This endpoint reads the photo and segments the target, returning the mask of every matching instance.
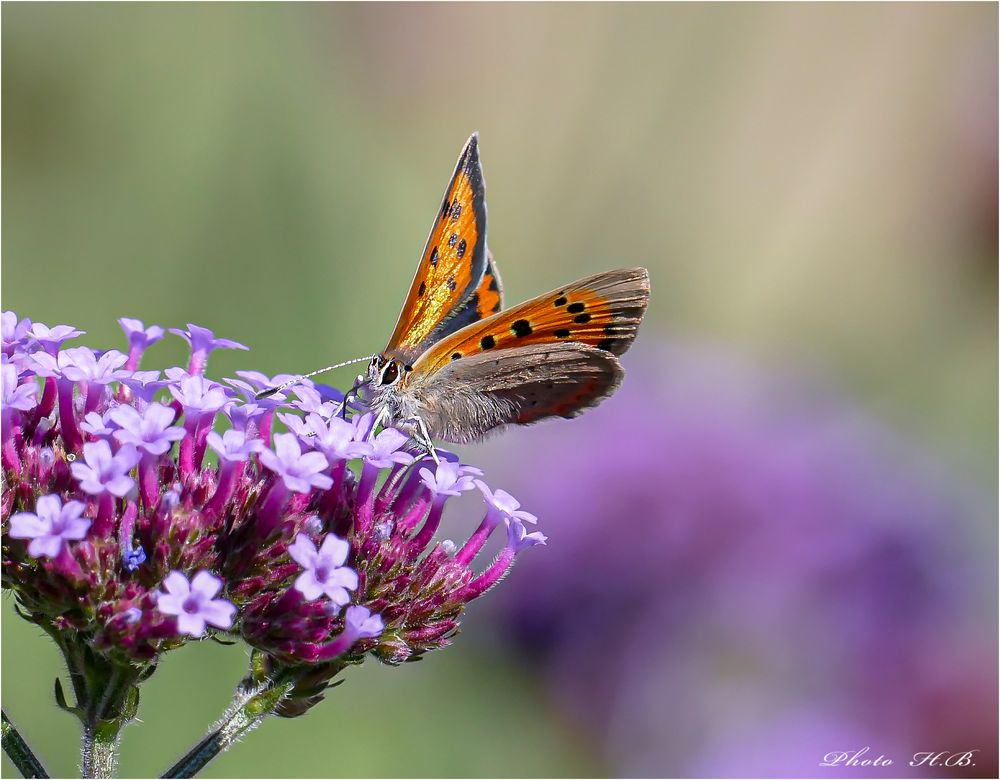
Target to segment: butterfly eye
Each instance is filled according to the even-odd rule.
[[[399,367],[397,361],[390,361],[385,368],[380,379],[380,384],[384,386],[393,384],[399,379]]]

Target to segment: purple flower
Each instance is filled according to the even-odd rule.
[[[58,352],[58,366],[63,377],[74,382],[83,382],[104,385],[127,376],[127,372],[119,370],[127,360],[127,356],[116,350],[109,350],[97,356],[92,350],[84,347],[77,347]]]
[[[90,520],[81,516],[85,509],[85,504],[77,501],[70,501],[63,505],[58,495],[46,495],[38,498],[35,512],[21,512],[11,516],[9,533],[12,538],[23,539],[31,539],[28,548],[28,554],[35,558],[44,557],[55,558],[59,553],[67,541],[84,539],[91,524]]]
[[[350,634],[355,640],[363,638],[373,638],[378,636],[384,631],[384,623],[381,617],[373,614],[364,606],[353,606],[346,609],[345,620],[345,632]]]
[[[347,591],[356,589],[359,583],[357,573],[344,565],[350,550],[348,542],[338,538],[332,534],[327,535],[318,551],[314,543],[307,535],[300,533],[288,550],[289,555],[304,569],[296,578],[294,586],[308,602],[325,595],[335,604],[342,606],[350,602],[350,595]]]
[[[137,368],[146,348],[164,338],[164,328],[155,325],[146,328],[141,320],[128,318],[120,318],[119,322],[128,340],[128,360],[125,367],[133,372]]]
[[[357,428],[350,422],[336,416],[327,420],[318,414],[308,414],[304,423],[304,435],[311,436],[312,445],[322,452],[332,461],[349,460],[369,455],[374,452],[372,445],[366,442],[356,440]]]
[[[141,413],[132,407],[124,405],[118,407],[109,413],[110,418],[120,427],[113,435],[121,444],[131,444],[141,451],[145,451],[151,455],[162,455],[170,449],[174,442],[184,438],[185,432],[182,427],[170,427],[177,413],[171,408],[160,404],[151,404]]]
[[[96,438],[108,438],[113,436],[118,427],[112,427],[112,414],[114,410],[110,410],[103,415],[96,412],[91,412],[86,414],[83,421],[80,425],[80,429]]]
[[[104,440],[83,444],[84,463],[75,462],[70,465],[71,472],[80,483],[80,487],[83,491],[92,495],[100,495],[107,493],[120,497],[125,496],[131,489],[135,483],[128,473],[139,462],[140,456],[132,445],[124,445],[113,456],[109,443]]]
[[[248,439],[245,431],[234,430],[230,429],[221,435],[214,431],[209,432],[207,436],[207,443],[218,455],[221,461],[239,462],[246,461],[252,454],[260,452],[266,447],[261,439]]]
[[[208,356],[212,351],[219,348],[247,350],[248,347],[240,343],[227,339],[216,339],[212,331],[202,327],[188,323],[188,331],[171,328],[170,332],[180,336],[186,340],[191,346],[191,356],[188,367],[188,373],[193,375],[203,373]]]
[[[537,516],[519,509],[520,502],[504,490],[499,489],[494,492],[481,480],[476,480],[476,486],[481,490],[488,505],[494,508],[504,517],[526,523],[537,524]]]
[[[165,333],[162,327],[154,325],[145,328],[143,321],[136,319],[122,317],[118,321],[128,340],[130,351],[137,348],[143,350],[162,339]]]
[[[312,487],[328,489],[334,484],[331,478],[320,473],[328,466],[327,460],[321,453],[315,452],[303,453],[299,441],[293,433],[275,435],[275,451],[263,450],[259,456],[262,465],[280,476],[288,490],[300,493],[308,493]]]
[[[32,409],[37,405],[38,385],[32,380],[22,384],[18,384],[18,372],[14,365],[5,362],[0,368],[2,375],[2,406],[5,410],[14,409],[25,411]]]
[[[129,388],[136,399],[142,404],[150,403],[157,392],[170,384],[170,380],[160,380],[160,371],[135,371],[129,376],[122,379],[122,384]]]
[[[508,531],[508,546],[513,550],[515,554],[535,545],[542,545],[546,544],[547,536],[540,532],[527,533],[522,522],[518,519],[514,518],[510,518],[506,520]]]
[[[553,702],[573,716],[619,776],[729,777],[815,776],[818,757],[843,745],[914,746],[934,741],[958,711],[982,713],[964,720],[965,739],[996,742],[996,629],[983,594],[995,592],[995,566],[973,552],[962,536],[996,511],[932,466],[912,441],[902,441],[825,386],[704,349],[667,349],[644,352],[640,344],[630,354],[629,377],[611,402],[571,423],[555,422],[521,430],[486,445],[490,473],[519,482],[519,497],[546,519],[546,532],[560,542],[518,563],[519,570],[490,601],[504,623],[499,633],[517,659],[527,659]],[[632,454],[611,470],[606,453]],[[518,530],[508,528],[508,543],[519,544]],[[830,776],[849,774],[852,768],[830,769]]]
[[[421,480],[434,495],[447,496],[458,496],[464,491],[473,490],[476,486],[473,475],[481,477],[483,473],[480,469],[448,461],[442,461],[433,473],[429,468],[420,468],[419,473]]]
[[[27,336],[41,347],[48,354],[55,355],[64,341],[84,335],[84,332],[67,325],[58,325],[51,328],[41,323],[36,322],[31,327]]]
[[[26,318],[19,321],[15,312],[11,311],[6,311],[2,313],[2,350],[4,354],[11,355],[17,347],[21,346],[32,325],[31,320]]]
[[[3,353],[3,572],[24,616],[81,650],[80,657],[111,664],[128,663],[131,674],[210,625],[238,632],[272,671],[293,674],[303,683],[280,705],[281,714],[297,716],[315,704],[332,676],[371,655],[395,665],[450,644],[468,604],[506,576],[516,554],[532,541],[521,529],[482,572],[472,562],[504,518],[492,508],[457,554],[455,543],[434,541],[447,499],[470,489],[481,472],[454,459],[417,473],[403,433],[389,428],[370,441],[374,416],[347,407],[344,418],[332,414],[338,390],[302,383],[289,422],[296,432],[271,435],[271,421],[282,397],[256,402],[254,385],[281,381],[244,371],[230,390],[201,376],[207,351],[221,344],[192,327],[192,365],[136,372],[137,352],[161,334],[130,319],[121,322],[130,339],[129,359],[116,352],[97,353],[87,348],[26,354],[17,339],[28,334],[13,315],[4,318],[12,354]],[[215,427],[218,409],[224,409],[235,427],[224,431]],[[348,468],[348,460],[367,456],[359,474]],[[167,402],[152,402],[160,387],[170,391]],[[219,458],[204,458],[210,447]]]
[[[223,581],[205,570],[197,572],[190,582],[184,574],[178,571],[171,571],[163,581],[164,592],[159,595],[156,601],[157,608],[162,614],[176,616],[178,632],[197,637],[203,636],[207,624],[226,630],[232,626],[237,607],[227,600],[214,598],[222,591]]]
[[[199,375],[186,375],[176,384],[171,384],[169,390],[176,400],[181,403],[186,411],[208,413],[215,413],[227,403],[228,398],[224,387]]]
[[[400,449],[410,440],[407,435],[393,428],[387,428],[379,433],[370,443],[372,447],[372,453],[365,456],[366,463],[377,468],[387,468],[397,464],[407,465],[414,460],[413,456]]]

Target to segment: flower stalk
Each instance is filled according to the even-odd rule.
[[[85,778],[109,778],[115,776],[122,730],[137,714],[139,699],[138,683],[151,673],[154,667],[112,661],[105,655],[93,652],[88,645],[65,633],[49,632],[63,653],[76,700],[75,706],[68,706],[60,683],[56,680],[56,700],[59,707],[77,716],[83,727],[81,743],[81,775]]]
[[[164,778],[193,778],[212,760],[227,750],[241,738],[256,728],[268,715],[273,714],[282,701],[295,687],[297,675],[294,670],[285,669],[276,677],[268,679],[261,685],[248,689],[241,686],[230,707],[208,735],[196,745],[164,774]]]
[[[2,716],[2,742],[4,751],[24,778],[46,778],[50,776],[36,757],[7,715],[3,711]]]

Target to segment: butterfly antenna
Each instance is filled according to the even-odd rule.
[[[258,400],[263,399],[282,391],[287,388],[300,382],[304,379],[308,378],[345,366],[371,360],[371,356],[367,356],[346,361],[322,368],[306,374],[298,376],[281,384],[281,385],[258,392],[254,397]]]

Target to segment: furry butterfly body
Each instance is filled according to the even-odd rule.
[[[649,273],[643,268],[618,269],[588,277],[505,310],[499,273],[486,245],[486,206],[477,135],[471,137],[463,150],[439,210],[398,321],[386,349],[372,358],[363,392],[379,423],[399,427],[430,445],[432,439],[461,443],[478,440],[489,432],[513,424],[529,424],[552,416],[573,417],[613,394],[625,374],[617,358],[631,346],[648,303]]]

